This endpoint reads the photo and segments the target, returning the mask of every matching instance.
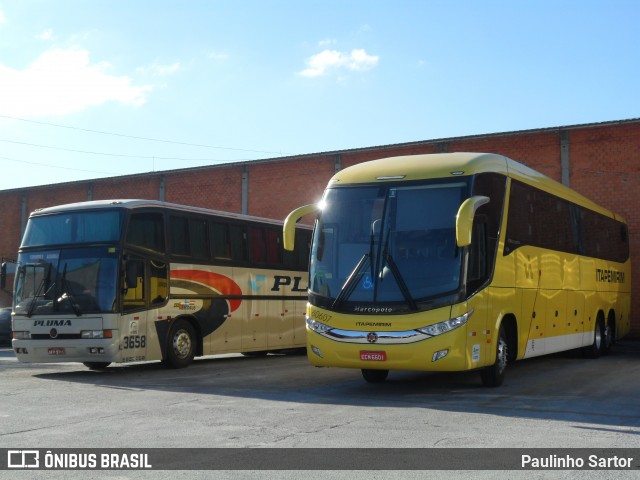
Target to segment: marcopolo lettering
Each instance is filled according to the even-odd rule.
[[[274,284],[270,291],[280,291],[281,287],[292,285],[291,291],[296,292],[306,292],[308,287],[301,287],[302,277],[294,276],[296,277],[284,276],[276,275],[274,278]]]
[[[615,270],[607,269],[596,269],[596,282],[615,283],[625,283],[625,272]]]

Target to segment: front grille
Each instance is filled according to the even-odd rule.
[[[80,339],[82,335],[78,334],[58,334],[57,338],[53,338],[48,334],[32,334],[31,337],[32,340],[61,340],[76,339]]]

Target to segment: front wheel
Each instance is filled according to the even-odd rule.
[[[388,370],[361,369],[361,371],[364,378],[367,382],[372,383],[380,383],[385,381],[388,376],[389,372]]]
[[[496,350],[496,359],[494,364],[482,370],[481,375],[483,385],[490,387],[496,387],[501,386],[504,380],[508,357],[508,347],[506,334],[504,326],[501,324],[499,332]]]
[[[166,365],[172,368],[183,368],[191,364],[195,356],[196,340],[196,335],[193,326],[188,322],[184,320],[177,320],[170,329],[167,348],[166,357],[164,361]]]

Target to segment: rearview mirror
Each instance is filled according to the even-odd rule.
[[[310,204],[298,208],[291,212],[286,218],[283,227],[283,245],[285,250],[292,251],[294,250],[295,240],[295,225],[304,216],[319,210],[321,208],[316,204]]]
[[[477,209],[490,201],[489,197],[483,196],[472,196],[464,201],[459,208],[456,218],[456,242],[458,247],[463,247],[471,245],[473,220]]]

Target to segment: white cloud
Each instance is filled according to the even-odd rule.
[[[63,115],[78,112],[90,107],[113,101],[132,106],[140,106],[146,102],[145,94],[153,88],[149,85],[139,86],[132,85],[132,80],[126,76],[115,76],[107,74],[110,64],[103,62],[91,64],[88,50],[75,49],[53,49],[45,52],[24,70],[15,70],[0,63],[0,112],[5,115],[24,116]]]
[[[324,75],[330,70],[341,69],[347,69],[353,71],[364,71],[375,67],[379,61],[379,57],[374,55],[368,55],[364,49],[355,49],[348,53],[335,50],[325,50],[310,57],[306,62],[308,68],[300,72],[299,75],[309,77],[314,77]]]
[[[337,40],[328,38],[329,39],[325,39],[318,42],[318,46],[322,47],[324,48],[337,43]]]
[[[52,29],[48,29],[37,35],[36,34],[36,38],[41,40],[48,41],[53,40],[54,37]]]
[[[230,57],[229,56],[226,52],[218,51],[211,51],[207,56],[207,58],[214,60],[220,60],[218,61],[226,60]]]
[[[173,74],[177,72],[181,69],[181,65],[179,61],[169,65],[162,65],[155,63],[147,67],[141,67],[136,70],[140,73],[148,74],[156,76],[164,76]]]

